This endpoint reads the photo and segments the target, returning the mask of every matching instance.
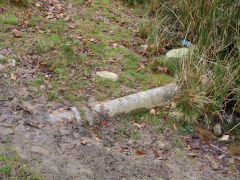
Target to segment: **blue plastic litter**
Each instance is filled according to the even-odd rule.
[[[189,41],[186,40],[182,40],[181,42],[183,45],[188,47],[192,45]]]

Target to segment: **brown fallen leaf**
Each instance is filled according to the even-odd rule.
[[[144,128],[146,124],[144,123],[139,124],[137,123],[133,123],[133,125],[137,127],[139,130],[143,128],[143,126]]]
[[[174,130],[177,130],[177,128],[175,124],[175,122],[172,126]]]
[[[136,150],[136,154],[139,155],[145,155],[146,153],[146,152],[138,150]]]
[[[52,66],[48,68],[48,71],[53,72],[54,71],[54,67]]]
[[[15,80],[13,81],[17,80],[17,75],[12,73],[10,78],[12,79],[10,80]]]
[[[152,116],[156,113],[155,109],[151,109],[150,112],[150,116]]]
[[[103,127],[106,127],[107,123],[108,125],[108,120],[103,120],[101,123],[102,128]]]
[[[69,23],[69,27],[72,29],[75,29],[76,27],[77,26],[73,23]]]
[[[112,45],[115,49],[118,45],[117,43],[113,43]]]
[[[63,93],[67,90],[66,87],[59,87],[58,89],[60,93]]]
[[[15,38],[21,38],[22,36],[20,32],[21,31],[16,30],[18,29],[14,29],[13,28],[12,33]]]

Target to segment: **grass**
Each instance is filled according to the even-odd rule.
[[[2,148],[1,146],[0,159],[0,173],[1,177],[4,177],[12,179],[21,179],[25,180],[29,179],[34,180],[42,180],[43,178],[41,175],[35,172],[25,165],[22,159],[18,156],[16,152],[15,152],[9,148]]]
[[[32,6],[34,10],[29,12],[28,23],[21,28],[25,29],[39,27],[41,31],[29,32],[27,33],[23,32],[23,38],[13,38],[9,28],[15,28],[19,29],[19,23],[17,24],[19,17],[24,17],[25,7],[10,3],[1,2],[5,11],[1,15],[0,24],[2,22],[1,31],[5,33],[0,35],[0,43],[5,47],[12,47],[15,54],[22,58],[27,55],[36,56],[31,62],[33,66],[40,65],[38,77],[34,77],[34,80],[27,80],[29,86],[35,93],[36,97],[43,95],[47,96],[49,100],[60,101],[66,100],[72,102],[81,101],[85,101],[86,92],[86,89],[92,89],[91,96],[101,101],[120,97],[125,94],[120,88],[120,85],[124,85],[130,88],[136,88],[140,90],[146,90],[151,87],[155,87],[169,82],[173,79],[165,74],[161,75],[152,73],[150,66],[146,65],[146,67],[138,72],[136,70],[139,66],[140,59],[136,56],[127,48],[122,45],[123,42],[129,46],[136,40],[131,30],[135,28],[128,28],[121,26],[121,22],[130,23],[142,20],[137,17],[130,21],[128,14],[122,13],[122,11],[134,11],[136,15],[142,12],[135,12],[135,10],[127,9],[121,7],[118,2],[106,0],[102,1],[98,0],[94,0],[91,7],[85,6],[80,13],[78,6],[84,2],[79,0],[68,2],[74,5],[70,12],[66,11],[66,15],[70,16],[72,21],[75,21],[76,28],[69,28],[69,22],[62,19],[50,20],[45,18],[47,14],[38,7]],[[104,69],[115,72],[119,75],[119,80],[113,83],[106,80],[96,78],[91,75],[102,69]],[[48,85],[40,92],[39,87],[45,83]],[[63,93],[58,92],[60,87],[65,87],[66,91]],[[43,78],[47,74],[51,74],[51,79]],[[90,41],[90,39],[98,40],[97,43]],[[113,43],[118,43],[117,47],[112,46]],[[83,40],[76,37],[83,36]],[[3,20],[8,23],[2,23]]]
[[[0,16],[0,22],[4,24],[14,25],[18,25],[18,23],[19,23],[17,19],[14,15],[10,15],[7,17]]]
[[[149,9],[149,13],[151,17],[149,21],[142,22],[139,26],[138,33],[140,37],[145,39],[148,45],[147,52],[148,56],[159,54],[165,54],[168,49],[181,47],[180,41],[185,39],[194,44],[194,52],[189,59],[182,60],[176,63],[168,62],[161,56],[152,60],[152,69],[157,66],[164,66],[168,67],[170,72],[175,75],[175,80],[183,92],[173,101],[173,105],[170,110],[169,114],[173,119],[186,122],[190,124],[196,123],[202,118],[204,123],[206,119],[210,119],[212,123],[216,119],[230,122],[222,115],[228,111],[237,112],[240,107],[240,100],[239,96],[240,86],[239,39],[239,23],[237,19],[240,15],[238,0],[231,2],[224,0],[218,0],[210,1],[204,0],[197,2],[187,0],[179,1],[173,0],[169,1],[157,0],[150,3],[145,2]],[[128,3],[136,4],[137,1],[132,1]]]

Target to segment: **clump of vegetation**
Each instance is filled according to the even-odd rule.
[[[152,18],[149,22],[140,25],[139,30],[141,37],[147,39],[148,47],[154,47],[149,49],[148,55],[161,54],[165,54],[168,49],[181,47],[181,40],[185,39],[189,41],[193,44],[194,51],[189,59],[182,60],[175,72],[177,82],[182,91],[180,95],[176,97],[170,110],[170,114],[173,118],[190,123],[194,123],[201,119],[219,119],[226,120],[223,115],[226,111],[235,112],[240,108],[240,60],[239,55],[240,51],[239,44],[239,28],[240,6],[238,0],[229,1],[227,0],[217,0],[209,1],[205,0],[197,1],[184,0],[182,1],[172,0],[168,1],[164,0],[156,0],[151,2],[145,1],[149,8],[149,14]]]
[[[13,179],[24,179],[41,180],[43,179],[42,176],[37,173],[36,173],[33,171],[23,163],[23,161],[17,154],[17,153],[12,150],[8,148],[2,149],[4,148],[1,148],[0,157],[0,177]]]
[[[11,3],[19,5],[26,5],[30,2],[27,0],[0,0],[0,2],[3,1],[6,3]]]

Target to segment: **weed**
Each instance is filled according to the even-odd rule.
[[[4,148],[1,147],[0,160],[1,165],[0,170],[0,175],[2,175],[6,176],[11,179],[27,179],[38,180],[42,180],[43,178],[38,174],[33,171],[26,166],[23,161],[18,155],[16,155],[18,154],[9,148],[8,147]],[[11,173],[14,172],[16,173]]]
[[[52,92],[48,94],[49,99],[52,100],[56,99],[57,97],[58,96],[54,93]]]
[[[0,22],[4,24],[14,25],[18,25],[18,21],[16,17],[12,15],[8,15],[10,16],[3,18],[4,17],[0,16]]]
[[[173,141],[174,146],[181,147],[183,146],[183,143],[181,139],[178,139],[174,138]]]
[[[65,99],[71,101],[69,102],[73,102],[76,101],[76,97],[73,95],[69,93],[65,92],[64,95],[64,97]]]

